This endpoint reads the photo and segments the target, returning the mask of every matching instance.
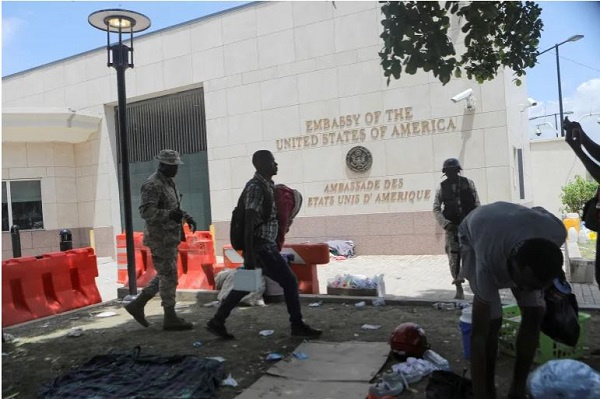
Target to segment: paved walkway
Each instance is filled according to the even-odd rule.
[[[383,273],[386,287],[386,294],[396,296],[402,299],[416,299],[430,301],[451,301],[455,293],[455,289],[451,282],[446,255],[394,255],[392,256],[359,256],[343,260],[331,260],[330,264],[318,266],[318,275],[321,294],[326,294],[327,280],[343,274],[359,274],[371,277]],[[98,264],[99,276],[96,280],[103,301],[117,298],[117,264],[110,259],[100,259]],[[580,306],[584,308],[600,308],[600,291],[596,285],[588,284],[572,284]],[[510,290],[503,290],[501,294],[504,303],[510,303],[515,302]],[[472,294],[467,284],[464,284],[466,299],[472,299]]]
[[[446,255],[398,255],[394,256],[360,256],[338,261],[332,259],[330,264],[318,266],[320,293],[326,293],[327,280],[343,274],[362,274],[370,277],[380,274],[384,274],[386,294],[406,298],[436,301],[449,301],[453,299],[455,292],[455,288],[451,283],[451,278]],[[572,283],[572,287],[581,307],[596,308],[600,309],[600,291],[597,285]],[[514,304],[515,300],[509,289],[501,291],[502,302]],[[465,283],[465,295],[467,299],[472,299],[472,293]]]

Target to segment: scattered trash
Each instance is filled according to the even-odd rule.
[[[213,301],[205,304],[202,306],[207,307],[215,307],[219,305],[220,301],[216,300],[218,301]]]
[[[344,275],[337,275],[333,278],[328,279],[327,284],[328,287],[339,288],[347,288],[370,289],[376,289],[379,280],[379,276],[368,277],[363,275],[356,275],[346,274]]]
[[[74,317],[70,317],[69,320],[77,320],[80,318],[77,316],[72,316]]]
[[[41,325],[42,328],[46,328],[50,326],[50,323],[45,323]]]
[[[198,348],[203,346],[202,342],[200,341],[196,341],[194,342],[193,342],[192,346]]]
[[[449,371],[450,367],[449,362],[443,357],[436,352],[430,349],[425,351],[422,357],[423,359],[428,361],[434,365],[438,370],[444,370]]]
[[[323,301],[319,301],[317,302],[311,303],[307,306],[310,307],[320,307],[322,305]]]
[[[385,306],[385,300],[382,298],[375,298],[377,299],[373,299],[372,302],[373,306]]]
[[[274,353],[270,353],[266,356],[266,360],[273,361],[281,360],[283,357],[281,354],[273,352]]]
[[[359,337],[359,334],[355,333],[354,336],[355,337]]]
[[[579,361],[568,359],[551,360],[540,366],[531,373],[528,380],[528,389],[535,398],[562,398],[569,399],[598,398],[600,394],[600,374],[588,365]]]
[[[12,335],[8,333],[3,333],[3,341],[7,343],[10,343],[16,340],[16,338]]]
[[[104,311],[106,312],[102,312],[96,315],[95,317],[100,318],[104,318],[114,316],[118,314],[116,312],[108,311]]]
[[[3,352],[2,351],[2,356],[7,356],[10,354]]]
[[[361,329],[366,330],[377,330],[381,328],[381,325],[380,325],[365,324],[361,326]]]
[[[215,360],[220,362],[224,362],[225,360],[225,358],[218,356],[214,356],[216,357],[207,357],[207,359],[210,359]]]
[[[366,302],[364,301],[360,301],[362,302],[355,303],[355,307],[360,308],[361,308],[366,306]]]
[[[442,302],[438,302],[433,305],[434,308],[440,310],[447,310],[462,309],[466,307],[471,305],[465,303],[451,302],[444,303]]]
[[[180,309],[189,308],[190,306],[189,304],[177,303],[176,302],[175,309]]]
[[[395,373],[403,376],[408,384],[412,384],[418,382],[426,376],[433,372],[436,368],[434,364],[427,360],[414,358],[415,357],[408,357],[406,361],[392,365],[392,371]]]
[[[20,394],[20,392],[16,392],[13,394],[5,397],[5,399],[12,399],[18,397]]]
[[[221,382],[221,386],[226,386],[237,387],[238,385],[237,381],[232,377],[231,372],[226,379],[225,379]]]
[[[67,334],[68,337],[80,337],[83,333],[83,328],[79,327],[73,327]]]
[[[296,358],[300,360],[304,360],[308,358],[308,355],[306,353],[302,352],[293,352],[293,356]]]
[[[272,335],[274,332],[274,330],[261,330],[259,333],[260,335],[264,337]]]

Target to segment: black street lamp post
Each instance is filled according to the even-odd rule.
[[[150,27],[150,20],[145,15],[131,11],[120,9],[110,9],[97,11],[89,15],[88,22],[94,27],[107,33],[107,67],[115,67],[117,78],[119,134],[120,141],[121,165],[125,221],[125,226],[129,296],[137,295],[135,259],[131,202],[131,196],[128,151],[128,142],[126,128],[126,97],[125,70],[129,67],[133,68],[133,33],[144,31]],[[118,33],[118,43],[110,45],[110,33]],[[123,33],[130,35],[130,46],[123,44]]]
[[[572,42],[577,41],[583,38],[583,35],[573,35],[566,40],[551,47],[539,53],[538,56],[551,50],[555,48],[557,69],[558,91],[559,103],[560,125],[560,129],[557,125],[557,130],[560,131],[561,137],[564,137],[564,130],[562,126],[564,121],[563,108],[562,94],[560,73],[559,52],[559,46],[568,42]]]

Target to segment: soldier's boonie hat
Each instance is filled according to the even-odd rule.
[[[163,149],[165,150],[161,150],[159,154],[155,157],[155,159],[162,163],[169,165],[179,165],[184,163],[180,160],[180,155],[177,151],[168,149]]]

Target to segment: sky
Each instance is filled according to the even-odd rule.
[[[148,16],[153,22],[149,32],[238,6],[247,2],[163,1],[126,1],[120,2],[72,1],[68,2],[48,1],[2,1],[2,77],[90,50],[105,46],[106,35],[88,25],[87,17],[92,12],[108,8],[122,8],[134,10]],[[570,120],[580,120],[584,129],[595,141],[600,142],[600,124],[596,123],[600,115],[583,116],[592,113],[600,113],[600,22],[600,2],[556,2],[538,2],[542,9],[542,19],[544,26],[539,47],[540,52],[576,34],[583,34],[584,38],[576,42],[569,42],[559,46],[563,107],[564,111],[573,111]],[[528,109],[530,118],[559,112],[556,57],[554,48],[539,57],[537,65],[527,71],[526,82],[529,96],[537,101],[538,105]],[[556,137],[556,128],[554,115],[530,121],[529,132],[532,139]],[[539,123],[540,136],[534,135]]]

